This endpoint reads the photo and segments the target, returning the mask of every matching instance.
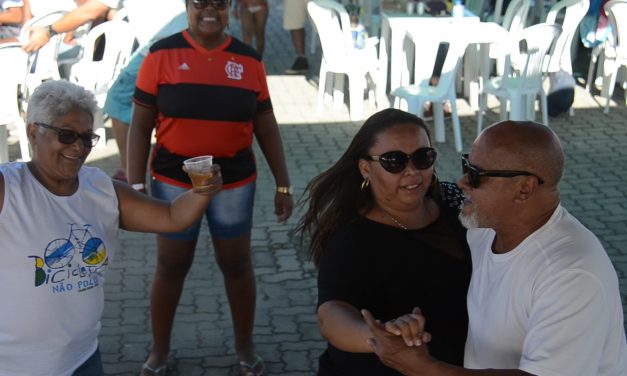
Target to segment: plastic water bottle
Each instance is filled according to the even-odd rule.
[[[456,18],[460,18],[464,16],[464,6],[461,1],[462,0],[455,0],[455,2],[452,11],[452,16]]]
[[[361,22],[356,25],[351,27],[351,29],[353,40],[354,47],[358,49],[362,49],[365,48],[366,42],[367,38],[368,40],[368,35],[364,25]]]

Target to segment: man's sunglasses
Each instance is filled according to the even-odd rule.
[[[436,160],[437,154],[436,150],[430,147],[427,147],[418,149],[411,154],[407,154],[401,151],[392,151],[384,153],[378,156],[376,155],[365,156],[367,160],[379,162],[384,169],[389,172],[395,174],[404,171],[410,160],[415,167],[420,170],[426,169],[432,166]]]
[[[86,148],[91,148],[96,145],[100,137],[100,136],[91,131],[86,133],[80,134],[72,130],[64,129],[53,126],[45,123],[35,122],[36,125],[41,127],[55,131],[58,135],[58,141],[63,144],[70,145],[80,139]]]
[[[541,178],[534,174],[526,171],[506,170],[483,170],[471,164],[468,159],[469,155],[464,153],[461,158],[463,174],[467,174],[469,179],[470,185],[474,188],[478,188],[480,185],[480,179],[482,176],[495,177],[499,177],[510,178],[518,176],[533,176],[537,178],[540,185],[544,183],[544,182]]]
[[[228,6],[228,0],[193,0],[191,1],[195,9],[202,9],[206,8],[210,3],[212,5],[211,6],[217,10],[225,10]]]

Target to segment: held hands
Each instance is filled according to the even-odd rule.
[[[386,331],[392,334],[402,337],[406,345],[410,347],[413,346],[420,346],[424,343],[430,342],[431,336],[429,332],[424,332],[425,320],[424,316],[421,315],[421,310],[417,307],[415,307],[410,314],[407,314],[386,322],[383,326]]]
[[[368,345],[372,348],[383,363],[388,366],[404,374],[418,374],[417,371],[426,369],[432,360],[428,354],[427,346],[422,346],[431,340],[431,334],[424,332],[424,327],[425,319],[420,313],[420,309],[414,309],[413,313],[405,315],[384,324],[382,324],[375,319],[369,311],[364,309],[361,312],[372,334],[372,338],[368,339]]]
[[[183,170],[189,175],[193,185],[193,191],[194,193],[206,196],[213,196],[218,193],[222,189],[223,183],[219,165],[213,164],[211,167],[211,171],[206,175],[199,175],[191,173],[186,166],[183,166]]]

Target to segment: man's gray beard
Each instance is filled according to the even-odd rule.
[[[458,217],[462,225],[463,226],[468,229],[478,228],[479,226],[477,211],[475,207],[472,208],[471,214],[467,215],[464,214],[463,211],[464,204],[462,204],[462,209],[461,207],[460,213]]]

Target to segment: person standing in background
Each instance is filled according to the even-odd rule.
[[[235,0],[233,7],[233,14],[235,18],[240,20],[242,31],[242,38],[243,42],[253,47],[253,37],[254,39],[256,51],[259,55],[263,55],[265,44],[265,31],[269,10],[267,0]]]
[[[285,71],[286,74],[303,74],[308,72],[309,66],[305,53],[305,24],[307,17],[307,4],[309,0],[284,0],[284,12],[283,25],[284,29],[290,32],[292,42],[296,55],[296,59],[290,68]]]
[[[277,220],[283,223],[291,214],[293,205],[291,188],[280,134],[271,103],[264,65],[254,49],[225,33],[229,20],[229,0],[188,0],[186,5],[189,28],[154,44],[141,67],[134,96],[133,118],[129,134],[129,183],[144,191],[152,131],[156,128],[156,144],[150,157],[151,195],[168,201],[190,186],[190,180],[175,166],[188,157],[211,154],[220,165],[225,184],[224,189],[207,208],[206,214],[216,259],[222,273],[232,319],[238,364],[243,376],[263,375],[265,364],[256,351],[252,336],[256,304],[256,284],[251,255],[251,235],[254,198],[256,186],[256,165],[252,147],[254,135],[274,176],[276,187],[274,201]],[[143,367],[142,376],[165,375],[173,323],[186,276],[192,264],[200,228],[200,221],[184,231],[176,233],[162,233],[157,236],[158,258],[152,284],[151,311],[153,342],[148,358]]]

